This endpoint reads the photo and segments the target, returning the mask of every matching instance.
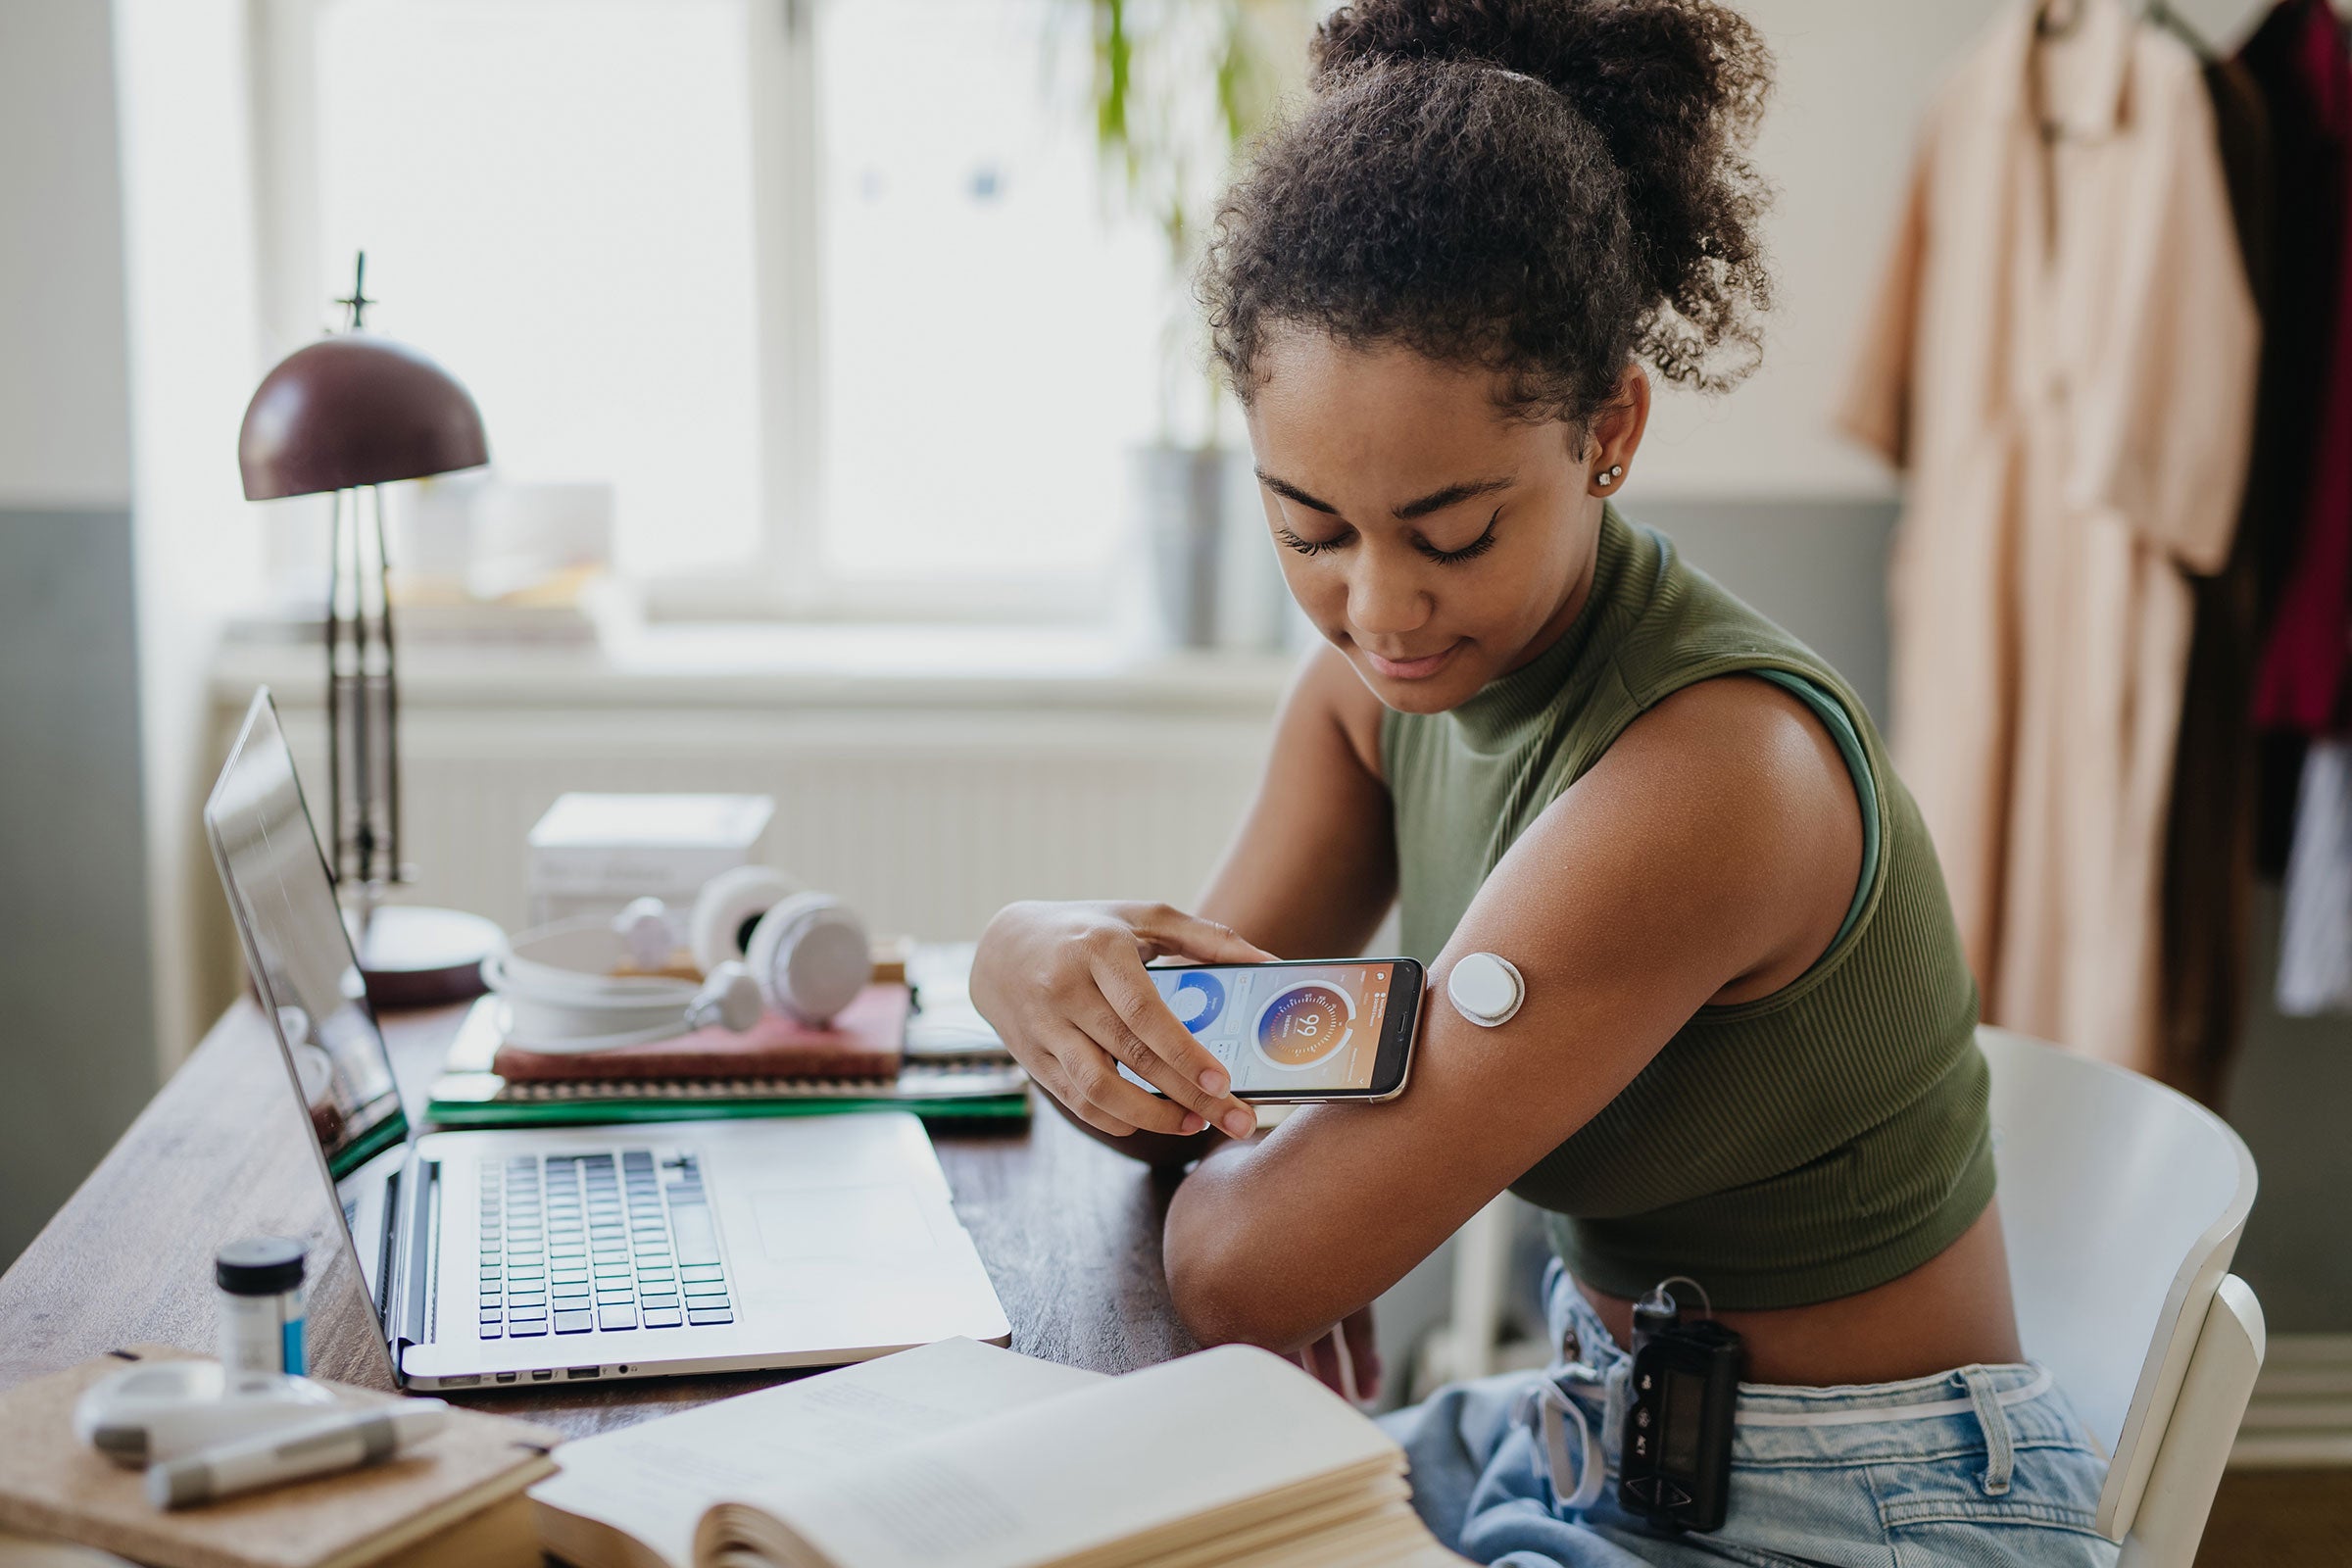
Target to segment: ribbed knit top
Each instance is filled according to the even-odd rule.
[[[1868,765],[1854,776],[1876,794],[1878,845],[1844,930],[1805,973],[1764,999],[1699,1009],[1612,1102],[1513,1184],[1514,1193],[1546,1210],[1552,1244],[1579,1279],[1629,1298],[1677,1273],[1700,1281],[1716,1307],[1751,1309],[1802,1304],[1865,1291],[1938,1254],[1984,1211],[1993,1193],[1985,1062],[1973,1042],[1979,1004],[1926,826],[1853,690],[1818,656],[1680,559],[1665,536],[1604,512],[1593,585],[1577,618],[1549,649],[1446,713],[1384,715],[1381,744],[1398,855],[1403,951],[1433,961],[1491,871],[1523,831],[1648,708],[1700,679],[1772,671],[1831,694],[1851,722]]]

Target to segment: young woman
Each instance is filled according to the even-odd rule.
[[[1417,1505],[1448,1545],[1512,1565],[1656,1562],[2109,1562],[2090,1527],[2103,1468],[2048,1376],[2021,1360],[1994,1198],[1976,1002],[1932,847],[1862,706],[1836,671],[1613,509],[1642,445],[1652,374],[1714,390],[1752,365],[1767,288],[1756,228],[1762,186],[1742,156],[1768,83],[1769,56],[1741,18],[1710,0],[1358,0],[1321,27],[1312,101],[1265,142],[1227,201],[1203,280],[1219,356],[1245,408],[1270,527],[1293,594],[1326,638],[1286,700],[1261,790],[1196,915],[1149,905],[1013,905],[990,924],[973,968],[973,998],[1051,1096],[1114,1147],[1190,1169],[1167,1212],[1164,1263],[1178,1311],[1201,1342],[1247,1341],[1372,1382],[1368,1304],[1506,1187],[1549,1212],[1552,1369],[1454,1390],[1391,1421],[1411,1454]],[[1214,1060],[1160,1003],[1142,966],[1160,955],[1222,962],[1360,953],[1393,903],[1434,994],[1408,1090],[1390,1104],[1307,1106],[1261,1140]],[[1711,1535],[1658,1536],[1616,1507],[1614,1482],[1632,1300],[1670,1275],[1695,1279],[1746,1346],[1726,1527]],[[1453,960],[1480,950],[1506,956],[1525,975],[1525,1004],[1500,1028],[1474,1027],[1442,1000]],[[1162,1101],[1121,1079],[1119,1061],[1166,1091]]]

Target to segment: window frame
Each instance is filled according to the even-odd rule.
[[[834,574],[823,564],[824,421],[821,93],[816,8],[855,0],[746,0],[756,360],[760,406],[756,466],[759,481],[758,549],[729,569],[658,574],[628,580],[649,616],[656,619],[1066,624],[1101,623],[1112,596],[1114,569],[1023,577],[864,579]],[[322,272],[315,67],[319,10],[337,0],[254,0],[249,77],[261,316],[270,362],[318,337],[337,284]],[[278,565],[284,565],[286,535],[272,535]]]

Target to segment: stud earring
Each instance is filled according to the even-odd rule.
[[[1623,472],[1623,465],[1614,465],[1597,475],[1597,483],[1604,487],[1612,484]]]

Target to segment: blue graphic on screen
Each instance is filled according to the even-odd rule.
[[[1196,970],[1185,973],[1177,982],[1170,998],[1171,1009],[1193,1034],[1199,1035],[1215,1024],[1225,1005],[1226,988],[1215,975],[1204,971]]]
[[[1171,1012],[1231,1074],[1235,1093],[1306,1094],[1370,1087],[1391,981],[1387,962],[1342,962],[1260,967],[1163,967],[1149,971]],[[1122,1063],[1120,1071],[1139,1085],[1145,1081]]]

